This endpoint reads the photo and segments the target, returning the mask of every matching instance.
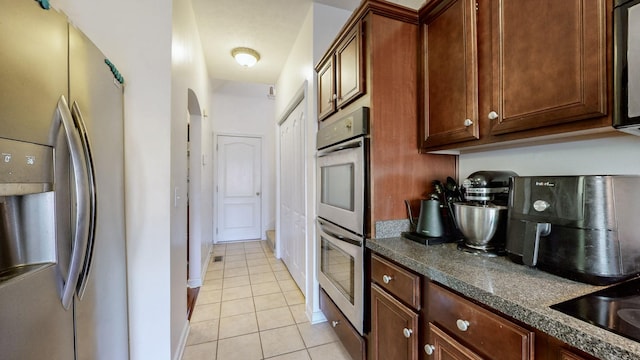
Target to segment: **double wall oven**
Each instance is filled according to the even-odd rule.
[[[317,234],[319,261],[318,278],[320,285],[358,332],[363,335],[364,321],[364,245],[366,231],[367,173],[368,151],[368,122],[369,108],[363,107],[323,128],[318,131],[317,148],[318,203]]]

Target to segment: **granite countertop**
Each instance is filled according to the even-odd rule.
[[[602,359],[640,359],[640,343],[615,334],[552,309],[548,306],[596,291],[602,287],[579,283],[538,270],[514,263],[505,257],[487,257],[475,255],[457,250],[454,243],[427,246],[399,237],[381,239],[367,239],[366,247],[407,267],[474,300],[557,338],[566,343]]]

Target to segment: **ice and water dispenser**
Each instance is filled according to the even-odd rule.
[[[55,201],[53,188],[54,180],[54,152],[53,147],[0,138],[0,287],[3,282],[38,268],[43,265],[57,262],[56,245]]]

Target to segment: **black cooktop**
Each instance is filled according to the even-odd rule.
[[[551,308],[592,324],[626,337],[636,341],[640,341],[640,278],[635,278],[596,292],[557,304],[551,306]]]

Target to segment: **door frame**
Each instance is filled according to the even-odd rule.
[[[250,138],[256,138],[260,139],[260,160],[262,164],[266,164],[265,152],[264,149],[265,143],[264,136],[260,134],[225,132],[217,132],[213,131],[213,148],[212,148],[214,160],[213,189],[213,212],[211,221],[213,222],[213,234],[214,244],[233,242],[234,241],[221,241],[219,237],[218,224],[219,213],[220,213],[218,192],[219,184],[218,178],[220,174],[220,162],[218,148],[218,140],[219,136],[224,136]],[[266,236],[264,227],[265,221],[264,217],[266,212],[264,198],[265,194],[264,187],[265,182],[264,173],[264,169],[262,166],[260,169],[261,192],[260,215],[260,239],[264,239]]]

